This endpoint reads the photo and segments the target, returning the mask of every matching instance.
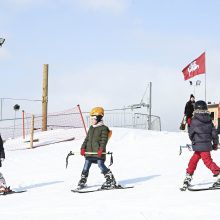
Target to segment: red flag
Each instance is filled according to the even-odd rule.
[[[195,76],[200,74],[204,74],[205,72],[205,53],[206,52],[202,53],[199,57],[194,60],[182,70],[182,71],[184,75],[184,79],[187,80]]]

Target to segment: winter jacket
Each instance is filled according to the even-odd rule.
[[[105,151],[106,153],[106,146],[108,141],[108,137],[109,129],[107,126],[103,125],[96,127],[90,126],[88,133],[81,147],[82,150],[82,148],[86,149],[86,152],[95,152],[97,153],[100,148],[102,148],[104,153]],[[96,155],[92,154],[94,155],[86,155],[86,157],[90,157],[101,158]],[[102,155],[101,159],[105,160],[106,159],[106,155]]]
[[[0,137],[0,159],[3,158],[5,158],[5,154],[3,145],[3,141],[1,137],[1,134]],[[0,161],[0,168],[1,166],[1,159]]]
[[[5,158],[4,148],[3,145],[3,141],[1,137],[1,134],[0,136],[0,158]]]
[[[188,118],[192,118],[194,110],[195,101],[191,102],[193,101],[190,100],[186,103],[184,113],[186,117],[186,121]]]
[[[219,140],[218,133],[212,122],[210,115],[207,111],[198,111],[196,110],[192,119],[192,121],[191,125],[189,129],[189,137],[192,142],[192,147],[194,151],[204,152],[202,151],[208,152],[212,150],[213,150],[213,144],[218,145],[219,144]]]

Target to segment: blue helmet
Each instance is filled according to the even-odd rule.
[[[208,109],[207,105],[205,101],[200,100],[196,102],[195,105],[195,110],[208,110]]]

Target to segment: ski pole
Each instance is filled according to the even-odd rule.
[[[187,144],[184,146],[180,146],[179,156],[180,155],[182,154],[182,148],[188,148],[189,152],[190,151],[194,150],[192,148],[192,144]],[[220,144],[219,144],[217,149],[220,149]]]
[[[79,155],[82,153],[78,152],[74,152],[70,151],[67,156],[66,159],[66,169],[68,166],[68,161],[70,156],[75,155]],[[110,161],[110,165],[109,165],[110,167],[113,163],[113,154],[112,156],[113,152],[103,152],[102,155],[111,155]],[[96,152],[85,152],[85,155],[98,155],[98,153]]]
[[[182,148],[188,148],[189,151],[192,151],[192,145],[190,144],[186,144],[185,146],[181,146],[180,144],[180,148],[179,155],[183,154],[182,153]]]
[[[72,151],[70,151],[67,156],[66,159],[66,169],[68,165],[68,160],[70,156],[75,155]]]

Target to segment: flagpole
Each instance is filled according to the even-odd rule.
[[[205,103],[206,101],[206,76],[207,72],[206,74],[207,70],[206,59],[206,57],[205,58]],[[206,56],[206,52],[207,51],[203,51],[205,52],[205,56]]]
[[[206,101],[206,72],[205,74],[205,103]]]

